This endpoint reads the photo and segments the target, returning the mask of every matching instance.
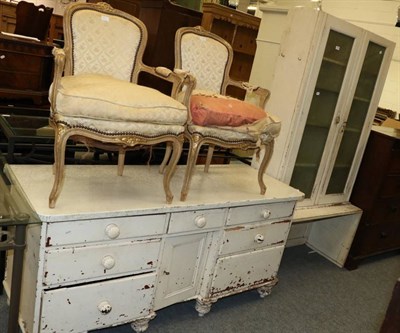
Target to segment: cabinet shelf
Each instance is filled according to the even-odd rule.
[[[336,60],[331,58],[325,57],[323,57],[323,61],[336,65],[341,66],[339,67],[344,67],[344,69],[347,65],[347,63],[345,62]]]
[[[362,97],[354,96],[353,100],[355,100],[359,102],[368,103],[370,103],[371,99],[364,98]]]

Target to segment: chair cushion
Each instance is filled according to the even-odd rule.
[[[56,99],[56,108],[54,111],[65,117],[78,119],[81,118],[90,123],[90,119],[114,122],[135,122],[168,125],[184,125],[187,120],[187,108],[176,100],[154,89],[103,75],[83,74],[82,75],[68,76],[62,77]]]
[[[252,123],[268,116],[264,110],[252,104],[230,97],[219,95],[206,95],[200,94],[198,95],[192,95],[190,102],[190,110],[193,124],[203,126],[229,126],[234,127]]]

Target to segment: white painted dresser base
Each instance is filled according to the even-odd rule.
[[[166,205],[161,177],[155,166],[126,166],[122,177],[117,177],[117,166],[67,166],[64,187],[55,209],[48,209],[48,199],[53,179],[51,166],[37,165],[12,165],[6,171],[14,185],[13,194],[25,196],[43,223],[28,227],[20,317],[20,327],[26,333],[51,332],[80,332],[132,322],[132,327],[139,332],[145,330],[150,319],[154,317],[156,310],[175,303],[191,299],[197,299],[196,308],[200,315],[207,313],[212,303],[222,297],[257,287],[262,297],[268,294],[277,280],[277,273],[289,230],[296,201],[303,196],[300,192],[266,175],[267,193],[264,197],[258,193],[257,171],[245,165],[212,166],[208,175],[198,168],[193,178],[188,200],[184,203],[178,200],[185,168],[179,167],[172,181],[172,188],[175,198],[171,205]],[[11,264],[8,264],[4,287],[9,294]]]

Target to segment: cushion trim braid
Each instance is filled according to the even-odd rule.
[[[109,136],[126,135],[132,135],[150,137],[156,137],[162,135],[179,135],[184,133],[185,127],[181,125],[166,125],[147,123],[123,122],[116,122],[70,117],[65,117],[57,115],[57,117],[52,119],[54,122],[63,124],[71,128],[78,128]]]
[[[205,137],[209,137],[233,143],[238,142],[242,142],[247,141],[252,143],[256,143],[259,139],[257,137],[252,135],[239,132],[232,130],[226,129],[222,129],[215,127],[205,127],[194,125],[187,125],[187,129],[190,134],[198,134]]]

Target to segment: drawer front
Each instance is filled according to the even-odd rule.
[[[144,317],[152,313],[152,304],[154,295],[155,273],[123,278],[115,280],[68,288],[63,288],[55,290],[45,291],[42,296],[42,310],[40,318],[40,332],[45,333],[82,332],[130,322],[138,318]]]
[[[32,73],[11,72],[7,71],[0,70],[0,87],[4,89],[32,90],[38,90],[36,91],[44,90],[49,87],[43,87],[41,84],[41,79],[40,74]]]
[[[383,183],[380,193],[380,197],[390,197],[395,196],[397,195],[400,199],[400,174],[398,175],[390,175],[386,177]]]
[[[151,241],[130,242],[111,244],[104,246],[76,247],[55,249],[50,249],[46,250],[45,256],[44,275],[43,284],[48,286],[61,285],[79,281],[81,282],[94,279],[105,279],[117,275],[134,273],[154,269],[157,265],[160,247],[160,239]]]
[[[251,226],[239,226],[230,228],[225,230],[223,238],[223,245],[220,254],[223,255],[230,254],[236,252],[254,250],[263,248],[269,246],[284,245],[288,235],[291,223],[288,219],[287,221],[277,222],[276,223]]]
[[[171,215],[168,233],[174,233],[192,231],[221,227],[225,224],[225,220],[227,211],[226,209],[212,209],[208,210],[203,210],[173,213]]]
[[[387,251],[396,249],[400,249],[400,223],[396,224],[398,225],[389,224],[370,226],[359,231],[356,236],[355,243],[351,249],[352,255],[357,256],[365,256],[379,253]]]
[[[227,225],[234,225],[246,223],[267,221],[279,218],[291,217],[293,213],[295,205],[295,202],[282,202],[277,203],[273,203],[269,204],[248,206],[231,208],[229,211],[227,222]]]
[[[5,70],[12,72],[27,73],[34,73],[38,74],[40,71],[42,60],[42,58],[35,56],[24,54],[6,51],[4,50],[0,50],[0,69]]]
[[[375,203],[373,211],[372,211],[367,223],[372,225],[390,223],[400,223],[400,200],[398,196],[393,198],[380,200]]]
[[[280,246],[252,252],[218,259],[215,272],[213,278],[211,290],[211,297],[220,297],[246,290],[259,287],[269,283],[274,283],[276,278],[282,255],[284,250],[284,246]]]
[[[48,223],[47,238],[47,246],[55,246],[71,244],[76,244],[90,242],[97,242],[110,241],[114,240],[155,235],[159,235],[165,233],[166,227],[166,214],[154,215],[137,216],[114,218],[93,220],[52,223]]]

